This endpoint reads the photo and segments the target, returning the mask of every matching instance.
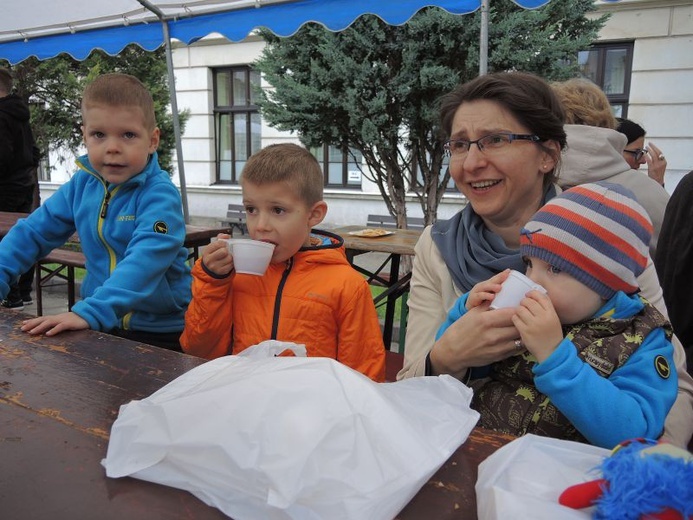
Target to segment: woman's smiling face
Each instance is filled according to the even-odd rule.
[[[467,154],[461,157],[451,156],[449,166],[451,176],[460,192],[465,195],[474,210],[491,229],[525,223],[537,209],[543,193],[543,178],[555,167],[555,162],[541,146],[530,141],[516,140],[499,149],[480,151],[476,144],[472,144]],[[455,112],[450,139],[476,140],[491,134],[499,133],[532,134],[512,114],[498,103],[488,100],[477,100],[463,103]]]

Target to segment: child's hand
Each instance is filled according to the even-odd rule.
[[[560,320],[548,296],[536,290],[531,290],[525,297],[517,308],[512,320],[520,334],[522,342],[529,352],[534,355],[540,363],[547,359],[563,339],[563,335]]]
[[[490,304],[500,290],[502,283],[506,280],[510,273],[510,269],[506,269],[487,280],[480,282],[473,287],[469,293],[465,306],[468,311],[486,302]]]
[[[47,336],[53,336],[63,331],[72,330],[81,330],[90,328],[88,322],[73,312],[67,312],[56,315],[48,316],[43,316],[23,321],[21,330],[32,335],[44,334]]]
[[[230,273],[234,267],[233,257],[230,253],[227,244],[224,240],[216,240],[205,247],[202,256],[202,260],[206,268],[211,272],[220,276],[224,276]],[[223,239],[232,238],[226,234],[219,234],[216,238]]]

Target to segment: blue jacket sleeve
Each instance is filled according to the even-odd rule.
[[[68,181],[38,208],[26,218],[18,220],[9,232],[0,242],[0,298],[5,298],[9,291],[10,285],[16,281],[20,274],[29,270],[35,262],[47,255],[53,249],[62,245],[75,230],[70,208],[66,201],[72,194],[72,183]]]
[[[448,313],[448,315],[445,321],[439,328],[436,334],[435,338],[437,341],[450,326],[467,312],[466,307],[466,303],[469,293],[465,293],[459,297],[453,306]]]
[[[625,440],[635,437],[659,438],[662,434],[665,418],[677,396],[677,379],[673,358],[673,346],[666,338],[663,329],[657,329],[648,335],[644,342],[629,358],[625,364],[613,372],[609,378],[602,377],[578,356],[576,348],[568,339],[564,339],[550,357],[533,368],[535,384],[538,390],[547,395],[558,408],[592,444],[610,449]],[[669,363],[669,376],[660,375],[655,363],[661,360],[660,355]]]

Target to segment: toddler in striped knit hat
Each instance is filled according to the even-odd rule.
[[[537,290],[529,291],[515,310],[513,323],[518,332],[519,354],[491,365],[486,381],[476,386],[472,404],[481,414],[479,425],[519,435],[532,433],[586,442],[609,448],[626,439],[637,437],[658,438],[662,433],[665,418],[677,395],[677,378],[674,366],[670,324],[653,306],[639,296],[638,277],[647,265],[652,225],[647,213],[629,190],[620,185],[602,182],[579,185],[552,199],[537,211],[521,231],[520,252],[527,266],[526,276],[547,290],[545,294]],[[466,307],[489,304],[509,273],[505,271],[476,286],[460,299]]]
[[[514,321],[524,345],[529,347],[540,363],[546,359],[563,338],[560,325],[572,325],[602,314],[600,310],[620,292],[634,296],[639,290],[637,277],[641,275],[648,262],[648,248],[653,228],[647,213],[627,188],[616,184],[601,182],[580,185],[566,191],[543,206],[530,220],[521,232],[520,253],[527,267],[526,276],[547,290],[547,297],[539,298],[534,294],[521,303]]]

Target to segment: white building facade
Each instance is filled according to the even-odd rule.
[[[593,53],[584,56],[595,71],[595,81],[606,90],[618,91],[613,85],[604,83],[616,78],[624,88],[614,94],[624,104],[627,117],[641,124],[647,131],[647,137],[663,150],[668,160],[666,187],[671,192],[682,175],[693,168],[693,18],[693,1],[669,0],[622,0],[616,3],[597,2],[600,12],[610,12],[611,17],[601,32]],[[228,204],[241,202],[240,187],[232,181],[237,178],[234,168],[242,166],[242,160],[228,161],[221,167],[217,159],[230,149],[219,144],[227,138],[234,146],[241,140],[224,134],[219,123],[225,117],[236,117],[233,107],[220,107],[219,100],[224,89],[219,83],[221,77],[247,68],[259,57],[264,45],[262,40],[252,37],[241,43],[232,43],[222,38],[209,37],[190,46],[176,45],[173,52],[178,108],[191,112],[182,140],[188,207],[192,223],[214,223],[224,218]],[[376,185],[350,168],[348,175],[346,163],[343,183],[330,184],[324,189],[329,208],[324,227],[353,224],[364,225],[368,214],[386,214],[387,210]],[[260,121],[247,126],[248,134],[243,144],[249,153],[255,149],[279,142],[299,142],[295,135],[277,131]],[[459,193],[452,191],[445,196],[438,209],[438,219],[447,219],[464,206],[465,200]],[[57,165],[51,176],[52,182],[41,182],[42,196],[48,196],[70,175],[72,161]],[[408,208],[409,216],[421,216],[421,209],[412,194]],[[234,133],[239,120],[234,119],[226,133]],[[180,177],[176,174],[173,181],[180,185]],[[231,168],[229,175],[219,169]],[[232,81],[227,90],[236,89]]]
[[[608,12],[611,16],[599,34],[598,44],[606,46],[615,43],[632,43],[632,61],[630,69],[630,88],[628,98],[628,118],[640,124],[647,131],[646,140],[654,142],[666,154],[668,165],[665,180],[667,190],[671,193],[682,176],[693,168],[693,2],[681,0],[621,0],[616,3],[598,2],[599,12]]]

